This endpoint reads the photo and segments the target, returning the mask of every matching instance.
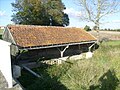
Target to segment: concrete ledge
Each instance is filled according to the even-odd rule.
[[[4,77],[1,72],[0,70],[0,90],[23,90],[23,89],[20,84],[13,79],[13,88],[7,88],[7,83]]]

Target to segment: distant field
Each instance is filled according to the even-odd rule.
[[[99,39],[106,38],[108,38],[110,40],[120,40],[120,32],[116,31],[99,31]],[[98,35],[96,31],[92,31],[88,32],[90,33],[96,37],[98,37]]]
[[[100,45],[99,49],[94,52],[94,54],[93,58],[89,59],[86,60],[86,59],[74,61],[75,60],[66,62],[65,63],[61,65],[45,66],[44,66],[40,68],[33,69],[33,70],[41,75],[42,73],[42,78],[38,78],[40,79],[34,77],[30,74],[25,71],[22,72],[22,76],[19,79],[21,83],[26,89],[27,90],[67,90],[120,90],[120,41],[108,41],[110,42],[105,42]]]

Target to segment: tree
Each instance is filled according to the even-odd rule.
[[[50,26],[48,25],[57,26],[68,26],[69,24],[69,19],[68,15],[63,12],[64,9],[66,9],[64,5],[61,0],[16,0],[16,2],[14,3],[12,3],[12,5],[14,8],[14,10],[12,11],[17,12],[13,14],[12,17],[13,17],[12,20],[14,22],[17,24],[21,24],[34,25],[45,25]]]
[[[84,11],[82,13],[83,15],[79,17],[83,20],[93,22],[95,25],[95,30],[97,26],[97,30],[99,30],[99,27],[101,23],[101,19],[107,15],[115,13],[117,13],[119,8],[118,9],[119,5],[118,0],[78,0],[78,3],[80,4],[78,4],[81,8],[82,10],[80,11]]]
[[[84,30],[89,31],[91,31],[90,27],[86,25],[84,28]]]
[[[93,30],[97,30],[98,28],[99,27],[95,26],[94,25]]]

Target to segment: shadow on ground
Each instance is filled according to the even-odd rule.
[[[2,35],[0,33],[0,39],[2,39]]]
[[[120,82],[117,77],[114,70],[108,70],[107,72],[102,75],[99,79],[100,85],[95,86],[93,85],[90,86],[90,90],[116,90],[116,88],[119,84]]]
[[[51,67],[52,66],[49,66],[45,64],[39,68],[33,69],[34,71],[38,73],[41,77],[39,78],[32,76],[31,74],[24,70],[22,72],[22,76],[18,79],[23,86],[26,90],[69,90],[59,81],[59,77],[63,74],[65,74],[70,67],[69,67],[65,69],[64,68],[64,72],[62,71],[64,73],[60,74],[62,73],[55,73],[59,75],[57,75],[53,76],[55,75],[50,75],[47,70],[47,69]]]

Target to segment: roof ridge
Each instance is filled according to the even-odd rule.
[[[81,29],[83,28],[73,27],[68,27],[56,26],[48,26],[36,25],[22,25],[17,24],[13,25],[9,25],[6,27],[22,27],[20,26],[25,27],[29,27],[27,26],[34,27],[44,27],[42,28],[46,27],[57,28],[72,28]]]

